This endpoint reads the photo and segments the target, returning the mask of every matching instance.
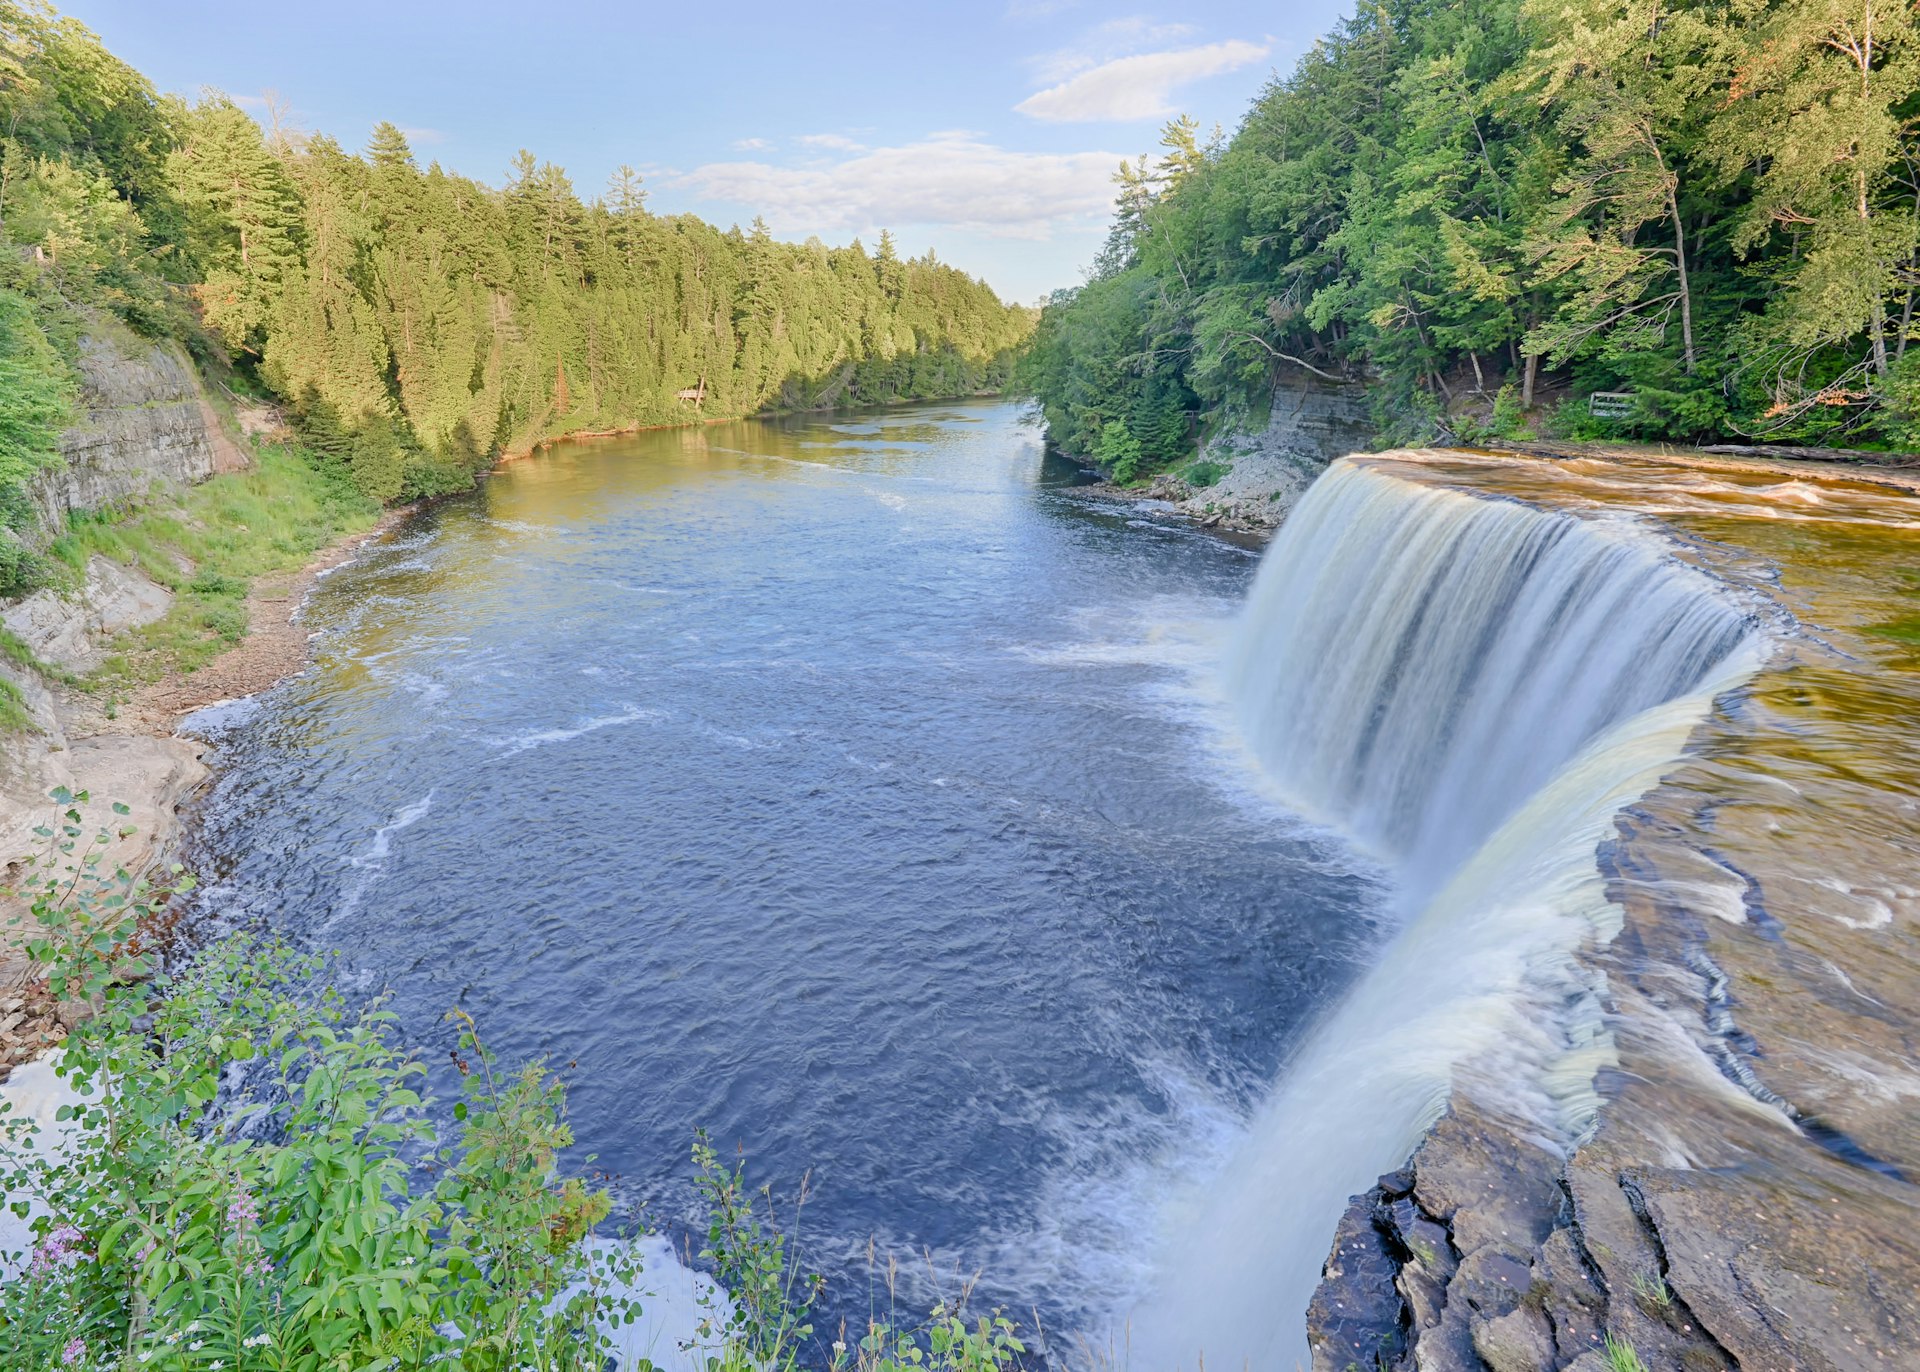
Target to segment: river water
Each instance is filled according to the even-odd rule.
[[[832,1279],[826,1328],[869,1309],[868,1246],[904,1259],[909,1302],[982,1270],[980,1305],[1006,1300],[1062,1329],[1098,1330],[1148,1282],[1164,1192],[1226,1154],[1311,1017],[1370,959],[1386,923],[1380,874],[1345,844],[1279,808],[1225,722],[1214,666],[1257,561],[1246,549],[1078,496],[1014,406],[981,401],[840,417],[728,424],[557,447],[417,516],[318,588],[304,614],[317,650],[311,670],[261,697],[199,715],[220,770],[198,826],[207,909],[338,954],[336,976],[365,995],[385,992],[430,1064],[446,1062],[448,1008],[466,1008],[503,1058],[548,1057],[568,1077],[578,1148],[671,1235],[696,1217],[686,1153],[698,1126],[789,1203],[810,1174],[801,1250]]]

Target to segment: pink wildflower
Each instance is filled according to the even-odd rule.
[[[59,1268],[70,1267],[89,1257],[80,1245],[84,1236],[78,1228],[63,1224],[52,1230],[35,1248],[28,1269],[35,1274],[44,1274]]]
[[[76,1336],[65,1345],[62,1355],[62,1364],[68,1366],[78,1363],[86,1356],[87,1348],[83,1339]]]

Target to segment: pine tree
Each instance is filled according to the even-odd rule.
[[[367,147],[367,158],[375,167],[387,169],[400,167],[413,168],[413,155],[409,142],[402,131],[391,122],[381,121],[374,128]]]
[[[229,100],[215,97],[185,115],[186,140],[167,159],[174,193],[187,214],[189,250],[204,275],[198,290],[207,323],[235,349],[259,355],[276,298],[288,273],[298,262],[298,203],[283,167],[266,148],[259,126]]]

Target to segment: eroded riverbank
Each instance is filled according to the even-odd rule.
[[[202,760],[206,744],[179,732],[185,716],[214,703],[254,695],[300,671],[310,658],[310,637],[299,612],[314,584],[403,521],[408,511],[393,510],[367,529],[341,536],[301,568],[257,579],[245,602],[249,628],[240,644],[193,672],[171,671],[117,702],[25,669],[10,676],[26,698],[32,728],[3,740],[8,783],[0,834],[10,853],[10,878],[32,890],[32,872],[19,860],[47,852],[35,828],[50,822],[58,808],[49,795],[57,787],[87,799],[74,802],[88,835],[101,830],[117,835],[101,860],[139,874],[173,859],[185,843],[182,811],[212,775]],[[159,618],[173,601],[170,592],[133,570],[103,565],[78,595],[42,594],[31,607],[29,648],[55,656],[59,670],[86,670],[119,634]],[[30,919],[24,898],[0,902],[0,1083],[18,1065],[55,1048],[87,1008],[79,1003],[57,1004],[49,997],[25,948]]]

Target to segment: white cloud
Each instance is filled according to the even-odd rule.
[[[987,143],[977,134],[950,131],[899,146],[868,149],[836,162],[784,168],[759,161],[710,163],[677,177],[672,184],[706,199],[756,207],[783,233],[862,233],[878,227],[937,226],[1002,238],[1046,240],[1057,231],[1099,222],[1111,211],[1112,175],[1120,155],[1097,151],[1057,154],[1015,152]]]
[[[447,137],[445,133],[437,129],[426,127],[400,126],[400,131],[410,144],[417,145],[423,144],[430,145],[444,143]]]
[[[1130,16],[1105,21],[1084,32],[1074,44],[1028,60],[1035,84],[1046,86],[1062,82],[1074,75],[1121,57],[1168,46],[1195,33],[1193,26],[1182,23],[1159,23],[1141,16]]]
[[[863,151],[865,146],[843,135],[832,133],[800,135],[796,141],[807,147],[837,151]]]
[[[1014,108],[1020,113],[1048,122],[1075,122],[1164,118],[1177,112],[1172,102],[1173,91],[1190,82],[1241,68],[1266,57],[1271,47],[1236,39],[1185,49],[1143,53],[1117,58],[1083,71],[1034,94]]]
[[[767,139],[756,137],[735,140],[731,147],[741,151],[764,151],[771,150],[775,145]]]

